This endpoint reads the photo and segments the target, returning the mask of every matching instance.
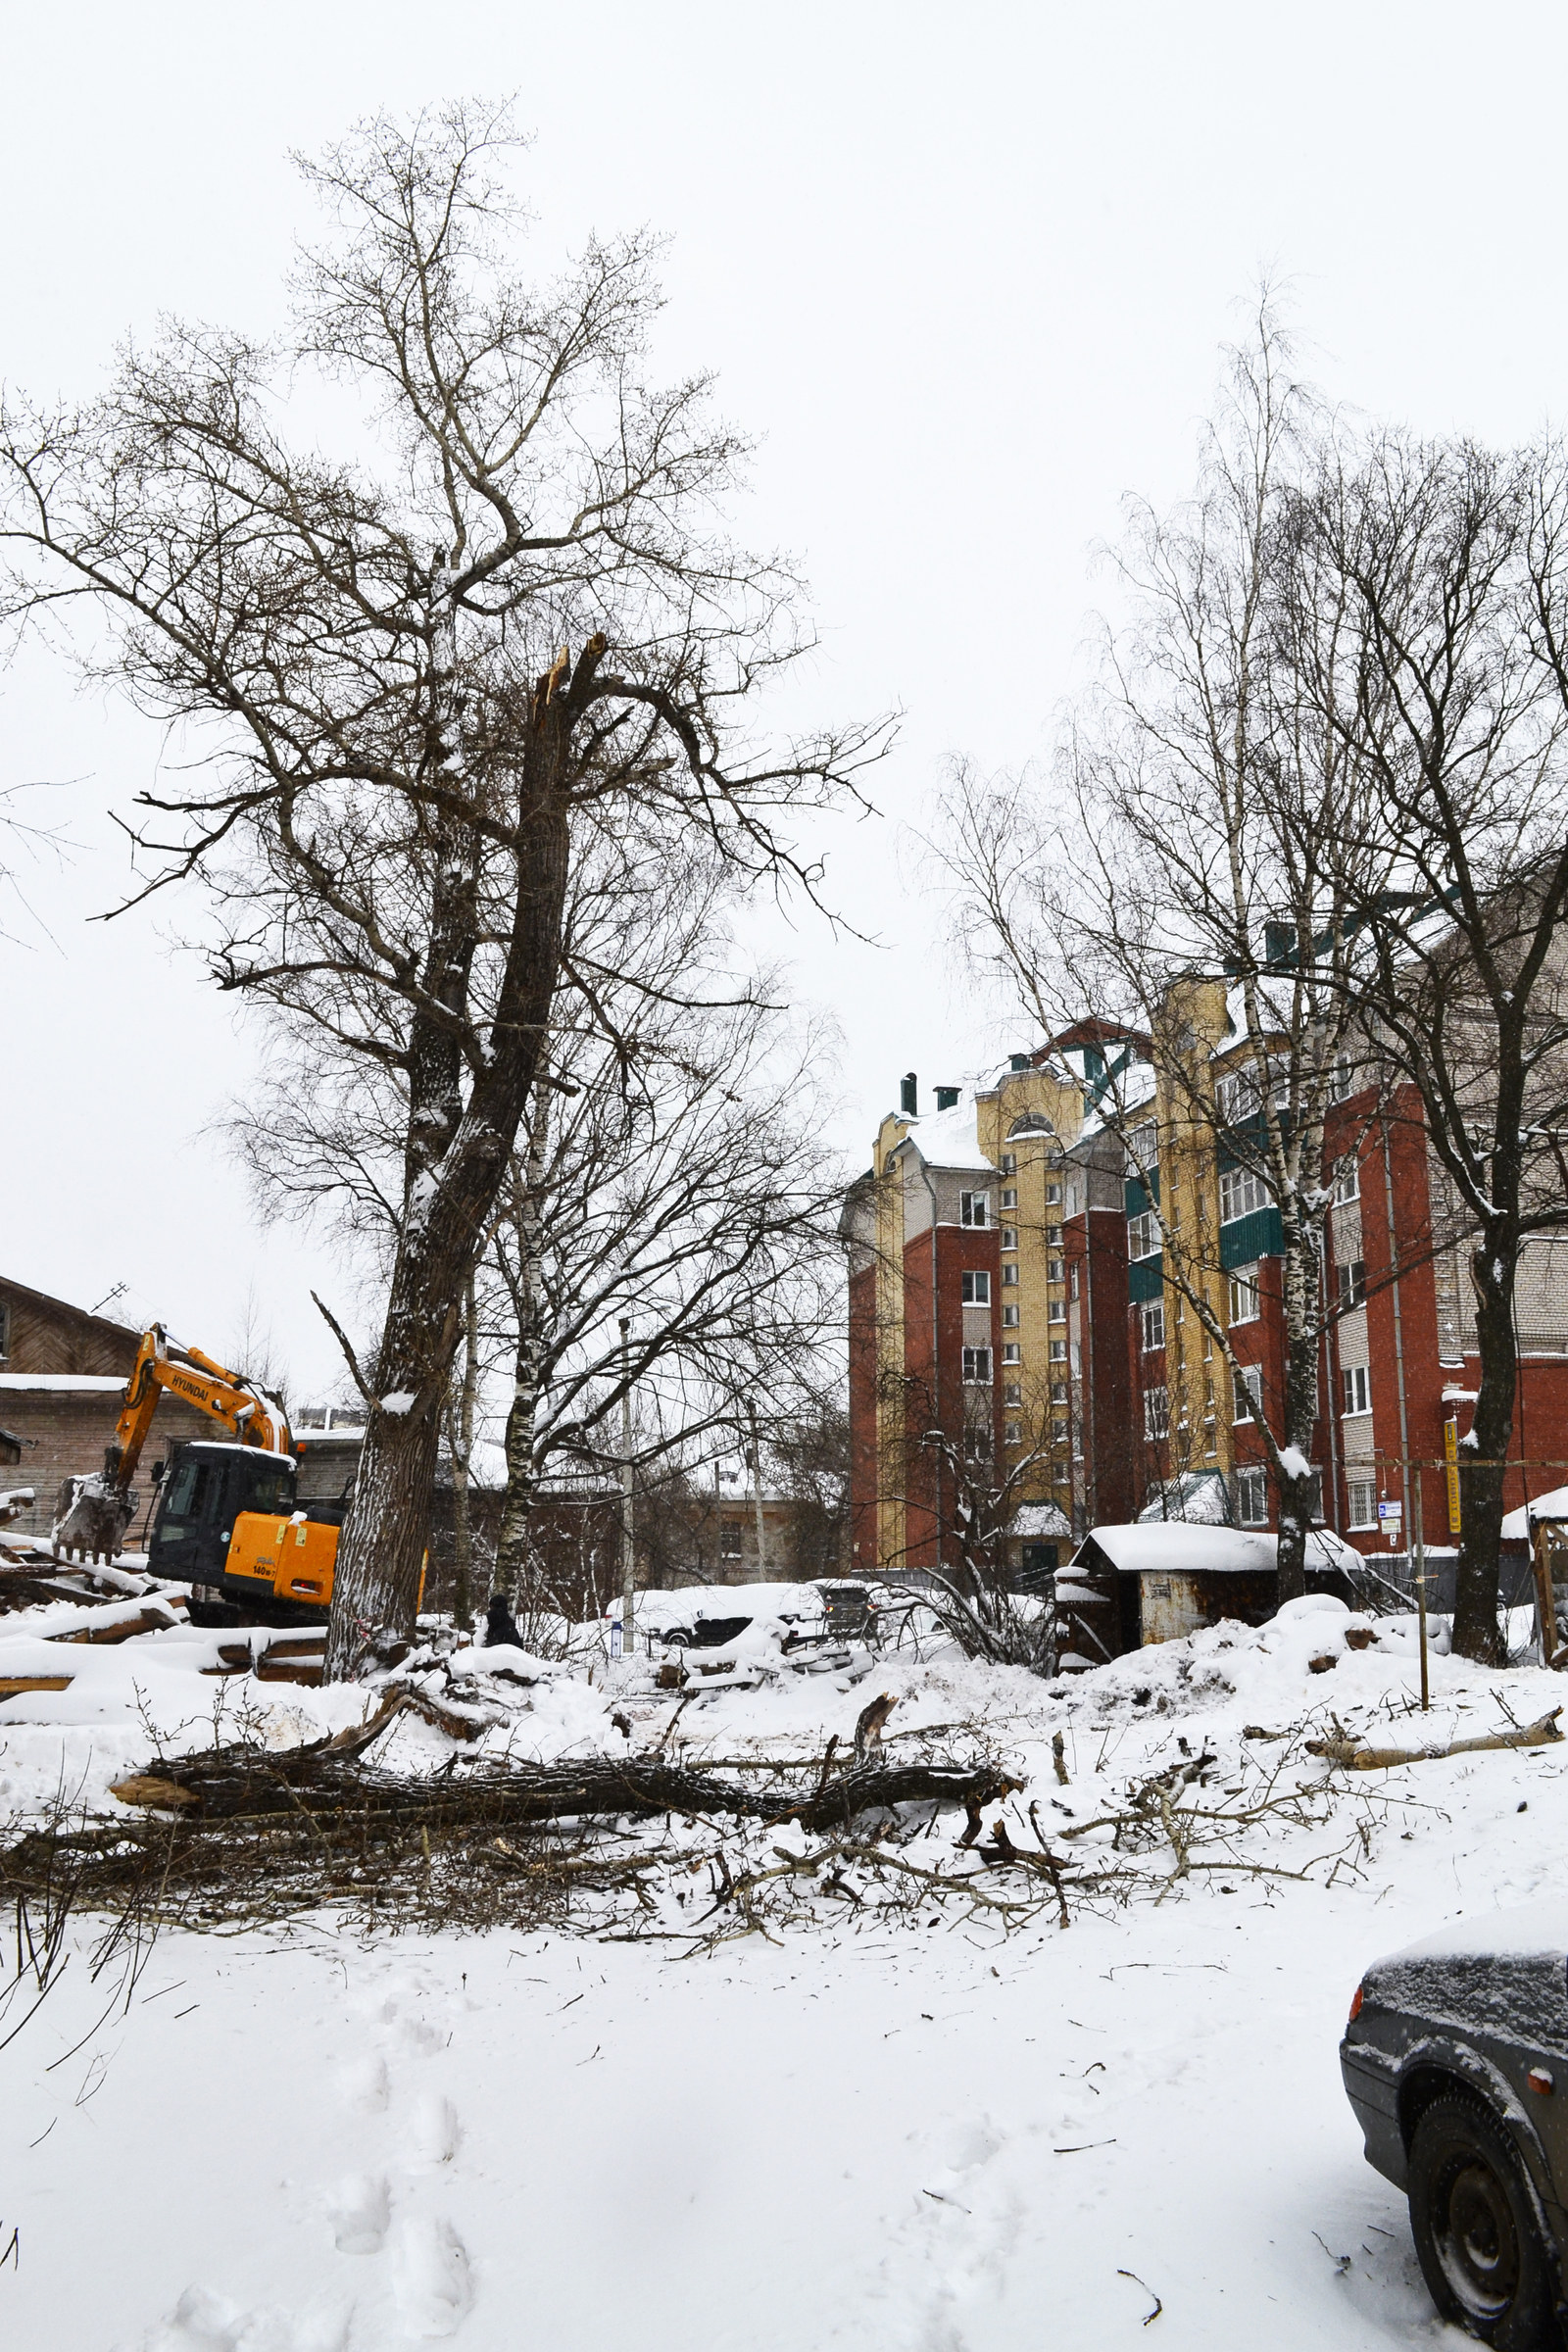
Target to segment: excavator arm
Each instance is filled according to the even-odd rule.
[[[65,1481],[51,1536],[54,1551],[113,1559],[136,1510],[136,1498],[131,1484],[162,1394],[171,1392],[208,1414],[238,1442],[271,1452],[292,1451],[291,1433],[280,1405],[201,1351],[172,1343],[164,1327],[154,1324],[143,1336],[126,1387],[115,1436],[106,1449],[103,1472]]]
[[[171,1342],[164,1327],[155,1325],[144,1335],[126,1388],[121,1416],[105,1461],[105,1474],[122,1488],[131,1485],[160,1396],[166,1390],[206,1412],[239,1442],[276,1452],[291,1451],[291,1434],[280,1406],[200,1350]]]

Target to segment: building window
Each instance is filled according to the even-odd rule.
[[[1002,1283],[1004,1288],[1016,1287],[1019,1281],[1019,1275],[1018,1266],[1014,1261],[1004,1265],[1002,1269]]]
[[[1011,1152],[1004,1152],[1000,1155],[999,1166],[1002,1173],[1009,1175],[1016,1173],[1016,1155]]]
[[[1340,1312],[1348,1312],[1365,1303],[1366,1292],[1366,1272],[1364,1260],[1356,1260],[1337,1268],[1338,1298]]]
[[[1003,1361],[1004,1365],[1015,1366],[1021,1364],[1021,1348],[1018,1342],[1007,1342],[1003,1347]]]
[[[1233,1369],[1233,1395],[1234,1420],[1239,1423],[1261,1417],[1261,1368],[1255,1364]]]
[[[1332,1066],[1329,1099],[1333,1103],[1347,1100],[1355,1090],[1355,1073],[1351,1057],[1348,1054],[1342,1054],[1335,1056]]]
[[[1068,1360],[1068,1343],[1065,1338],[1051,1340],[1049,1344],[1049,1357],[1051,1362],[1065,1364]]]
[[[1359,1164],[1356,1152],[1349,1152],[1340,1158],[1335,1167],[1333,1189],[1333,1200],[1336,1204],[1346,1203],[1359,1199]]]
[[[1048,1282],[1060,1283],[1063,1279],[1064,1271],[1063,1260],[1059,1257],[1048,1258],[1047,1273]]]
[[[964,1434],[964,1453],[969,1460],[990,1463],[993,1453],[993,1442],[991,1428],[986,1423],[974,1423],[966,1427]]]
[[[1048,1322],[1054,1324],[1066,1323],[1066,1300],[1060,1297],[1050,1299],[1048,1311]]]
[[[1004,1444],[1010,1447],[1021,1447],[1023,1441],[1021,1423],[1009,1422],[1004,1425]]]
[[[1053,1404],[1065,1404],[1068,1400],[1068,1383],[1059,1380],[1051,1382],[1050,1397]]]
[[[1257,1318],[1259,1310],[1258,1263],[1254,1262],[1231,1270],[1228,1280],[1228,1320],[1232,1327]]]
[[[1129,1132],[1127,1140],[1129,1152],[1136,1168],[1143,1174],[1153,1171],[1157,1165],[1157,1130],[1155,1121],[1149,1121],[1141,1124]]]
[[[1062,1247],[1062,1227],[1058,1224],[1048,1224],[1045,1229],[1045,1241],[1047,1250],[1059,1251]]]
[[[1057,1183],[1047,1184],[1045,1196],[1047,1205],[1059,1207],[1061,1200],[1061,1186]]]
[[[1001,1206],[1004,1211],[1017,1211],[1017,1193],[1015,1188],[1006,1188],[1002,1191],[1001,1198]]]
[[[1269,1205],[1269,1196],[1261,1176],[1252,1170],[1240,1168],[1222,1170],[1220,1181],[1221,1205],[1220,1223],[1231,1222]]]
[[[1068,1296],[1070,1299],[1075,1300],[1080,1297],[1080,1269],[1076,1262],[1068,1269]]]
[[[1004,1401],[1007,1406],[1014,1407],[1021,1405],[1021,1385],[1012,1382],[1004,1387]]]
[[[1375,1479],[1352,1476],[1348,1482],[1348,1492],[1349,1524],[1352,1529],[1372,1528],[1377,1525],[1377,1490]]]
[[[1069,1424],[1064,1418],[1052,1422],[1052,1443],[1054,1447],[1065,1447],[1069,1445],[1070,1437]]]
[[[1002,1309],[1002,1322],[1004,1328],[1018,1328],[1020,1320],[1019,1306],[1015,1303],[1005,1303]]]
[[[1162,1386],[1146,1390],[1144,1396],[1144,1424],[1146,1440],[1156,1441],[1166,1437],[1169,1429],[1169,1410],[1168,1390]]]
[[[1237,1072],[1219,1077],[1215,1087],[1215,1104],[1217,1121],[1224,1126],[1233,1127],[1246,1118],[1256,1096],[1247,1073]]]
[[[1148,1351],[1163,1348],[1165,1341],[1165,1323],[1163,1301],[1152,1301],[1142,1305],[1142,1346],[1144,1350]]]
[[[1147,1210],[1128,1218],[1128,1246],[1130,1258],[1135,1261],[1157,1255],[1161,1248],[1161,1238],[1157,1218],[1152,1210]]]
[[[1344,1394],[1344,1416],[1348,1417],[1371,1413],[1370,1383],[1369,1369],[1365,1366],[1347,1366],[1342,1368],[1342,1379]]]
[[[1064,1207],[1065,1213],[1069,1218],[1078,1215],[1078,1188],[1076,1183],[1070,1183],[1066,1186]]]
[[[1000,1247],[1003,1251],[1017,1250],[1017,1233],[1015,1228],[1004,1226],[1001,1230],[1000,1239]]]
[[[1266,1526],[1268,1519],[1267,1472],[1261,1465],[1238,1470],[1235,1481],[1238,1523],[1245,1527]]]
[[[966,1227],[986,1227],[989,1223],[989,1194],[984,1192],[963,1191],[959,1195],[960,1224]]]
[[[965,1304],[989,1304],[991,1299],[990,1276],[988,1271],[982,1270],[976,1271],[966,1270],[961,1273],[961,1301]]]
[[[719,1523],[719,1555],[722,1560],[739,1560],[742,1555],[742,1525],[740,1521],[725,1519]]]
[[[984,1385],[990,1383],[992,1376],[992,1351],[989,1347],[964,1347],[962,1350],[962,1381],[966,1384]]]

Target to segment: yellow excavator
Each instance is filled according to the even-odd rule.
[[[306,1510],[296,1504],[297,1454],[283,1407],[258,1387],[154,1325],[144,1335],[124,1392],[121,1415],[101,1472],[69,1478],[61,1490],[52,1535],[54,1552],[113,1560],[140,1504],[133,1478],[161,1396],[167,1392],[194,1405],[231,1433],[226,1442],[188,1442],[173,1450],[161,1483],[148,1546],[149,1567],[159,1576],[191,1583],[193,1620],[220,1624],[236,1617],[318,1618],[330,1604],[341,1506],[318,1503]]]

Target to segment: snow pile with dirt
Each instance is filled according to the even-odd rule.
[[[1312,1601],[1256,1630],[1228,1624],[1056,1685],[941,1653],[856,1652],[850,1669],[661,1693],[645,1659],[539,1674],[477,1749],[542,1757],[649,1749],[664,1735],[685,1760],[818,1756],[877,1691],[890,1693],[889,1756],[984,1748],[1026,1783],[999,1813],[1016,1848],[1058,1858],[1070,1926],[1039,1872],[973,1864],[982,1892],[1026,1903],[1016,1916],[920,1896],[896,1909],[861,1866],[796,1879],[751,1934],[704,1859],[718,1833],[683,1832],[697,1856],[685,1904],[599,1923],[597,1935],[404,1936],[366,1945],[329,1914],[286,1940],[165,1934],[120,1995],[74,1961],[1,2059],[0,2257],[0,2313],[11,2339],[152,2352],[362,2352],[440,2340],[482,2352],[534,2344],[658,2352],[1001,2352],[1142,2343],[1149,2314],[1167,2352],[1266,2341],[1292,2352],[1433,2343],[1439,2332],[1415,2268],[1401,2198],[1364,2165],[1335,2057],[1348,1997],[1367,1963],[1426,1934],[1568,1884],[1568,1745],[1476,1752],[1371,1775],[1331,1772],[1304,1743],[1337,1731],[1417,1748],[1536,1720],[1563,1702],[1563,1681],[1527,1665],[1492,1674],[1434,1651],[1423,1717],[1413,1625]],[[201,1678],[188,1628],[99,1650],[60,1644],[85,1688],[0,1704],[0,1812],[31,1808],[62,1784],[98,1787],[151,1748],[124,1692],[171,1737],[208,1740],[218,1692],[281,1741],[360,1719],[366,1693]],[[401,1720],[381,1761],[433,1769],[459,1752],[429,1725]],[[959,1872],[962,1817],[942,1816],[896,1851]],[[1231,1825],[1193,1828],[1187,1875],[1160,1822],[1159,1796]]]

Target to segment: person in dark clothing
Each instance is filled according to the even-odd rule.
[[[520,1648],[524,1646],[505,1595],[499,1592],[492,1594],[488,1604],[484,1646],[512,1645]]]

